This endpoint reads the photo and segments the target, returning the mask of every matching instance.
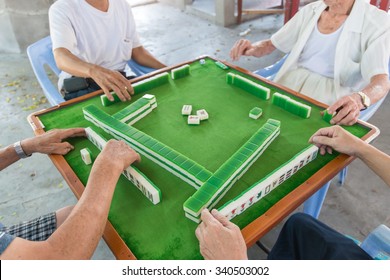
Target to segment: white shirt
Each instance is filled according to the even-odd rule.
[[[66,48],[73,54],[85,62],[96,64],[105,68],[112,70],[124,71],[128,61],[131,57],[132,49],[141,46],[139,38],[137,34],[133,15],[129,4],[124,0],[109,0],[109,7],[107,12],[103,12],[91,6],[84,0],[58,0],[49,8],[50,33],[53,45],[53,51],[57,48]],[[62,80],[72,75],[62,72],[60,75],[59,88],[62,84]]]
[[[333,78],[334,76],[334,69],[336,48],[337,44],[343,25],[342,25],[335,31],[329,34],[325,34],[321,33],[318,29],[318,24],[316,24],[314,29],[309,38],[298,60],[298,67],[302,67],[326,77]]]
[[[363,0],[356,0],[350,14],[345,22],[336,47],[334,67],[334,101],[353,92],[360,90],[369,83],[372,77],[379,74],[388,74],[390,51],[390,16],[386,13],[367,3]],[[283,65],[275,77],[276,82],[287,72],[297,68],[297,63],[301,53],[307,42],[321,14],[327,6],[322,1],[318,1],[305,6],[285,25],[271,37],[271,41],[276,48],[286,53],[290,53]]]

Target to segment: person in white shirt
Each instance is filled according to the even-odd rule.
[[[138,36],[131,8],[126,0],[58,0],[49,8],[50,35],[52,40],[54,57],[57,65],[62,71],[59,81],[59,88],[65,95],[66,100],[97,90],[101,88],[110,100],[114,100],[109,90],[114,90],[122,101],[129,100],[133,90],[131,84],[126,77],[135,77],[127,63],[131,58],[141,65],[157,69],[166,67],[152,55],[142,46]],[[87,78],[85,84],[83,79],[71,79],[66,81],[79,81],[70,86],[71,91],[64,90],[64,80],[73,77]]]
[[[327,111],[332,114],[336,114],[330,123],[335,124],[353,125],[357,120],[361,111],[383,98],[390,91],[389,74],[390,40],[390,18],[388,14],[363,0],[325,0],[312,3],[302,8],[291,20],[269,39],[253,43],[244,39],[237,41],[231,50],[230,56],[233,60],[237,60],[242,56],[250,56],[261,57],[271,53],[276,49],[289,54],[286,60],[275,77],[274,81],[317,100],[330,106]]]

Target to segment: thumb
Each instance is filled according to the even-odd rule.
[[[251,47],[252,48],[247,48],[249,49],[245,50],[244,55],[249,56],[254,56],[255,52],[255,48]]]
[[[214,217],[216,219],[224,226],[227,227],[230,225],[230,221],[223,215],[217,210],[215,209],[214,208],[211,212],[211,213]]]

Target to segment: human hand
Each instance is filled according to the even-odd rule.
[[[128,145],[124,141],[120,141],[111,139],[107,143],[98,157],[102,160],[107,164],[114,167],[118,167],[118,170],[122,171],[129,167],[132,163],[141,161],[140,155],[136,152]]]
[[[364,108],[364,107],[361,101],[361,97],[357,94],[353,94],[348,96],[343,97],[337,101],[331,106],[327,109],[329,114],[333,114],[337,112],[330,122],[331,124],[344,125],[352,125],[356,123],[360,114],[360,110]]]
[[[229,260],[238,259],[248,259],[247,254],[247,248],[239,227],[229,221],[226,217],[222,215],[215,209],[210,212],[207,209],[203,209],[201,215],[202,222],[196,229],[195,233],[200,243],[200,251],[203,257],[208,260],[220,260],[225,259]]]
[[[55,129],[38,136],[21,141],[22,148],[27,155],[37,152],[45,154],[56,154],[65,155],[74,148],[70,143],[61,141],[70,137],[77,137],[86,136],[84,128],[73,128],[71,129]]]
[[[135,93],[132,86],[129,80],[128,80],[121,74],[117,71],[113,71],[94,64],[90,71],[90,75],[93,80],[100,86],[109,100],[113,101],[114,99],[109,90],[113,90],[122,101],[126,101],[131,99],[130,93],[132,95]]]
[[[320,148],[320,154],[323,155],[327,152],[332,155],[332,149],[342,153],[353,156],[357,156],[358,153],[366,143],[362,140],[353,135],[339,126],[333,126],[331,127],[323,128],[317,131],[308,141]]]
[[[240,39],[242,40],[237,41],[233,47],[230,52],[230,56],[233,61],[235,61],[239,60],[242,55],[246,56],[250,56],[255,55],[255,51],[256,49],[255,47],[250,41],[245,39]]]

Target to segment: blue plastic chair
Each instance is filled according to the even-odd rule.
[[[57,66],[55,62],[54,57],[52,50],[52,44],[50,36],[48,36],[34,43],[27,48],[27,52],[32,68],[39,83],[49,103],[53,106],[57,105],[65,101],[63,97],[59,91],[56,85],[53,85],[45,68],[45,64],[58,76],[61,71]],[[133,71],[137,76],[141,76],[157,69],[150,68],[140,65],[131,59],[128,64]]]
[[[324,201],[331,182],[331,180],[327,183],[320,189],[309,198],[305,201],[304,205],[303,212],[310,215],[315,218],[318,218]],[[270,80],[273,80],[276,74],[280,70],[288,55],[287,53],[286,55],[274,64],[265,68],[254,71],[253,73],[263,77]],[[359,119],[366,121],[374,114],[384,101],[385,97],[376,103],[365,110],[361,112]],[[340,185],[344,184],[348,169],[345,167],[339,174],[339,181]],[[389,63],[389,73],[390,71],[390,61]]]
[[[375,260],[390,260],[390,229],[386,226],[382,224],[375,229],[365,238],[363,242],[361,242],[355,238],[348,235],[345,235],[351,239],[365,251]]]

